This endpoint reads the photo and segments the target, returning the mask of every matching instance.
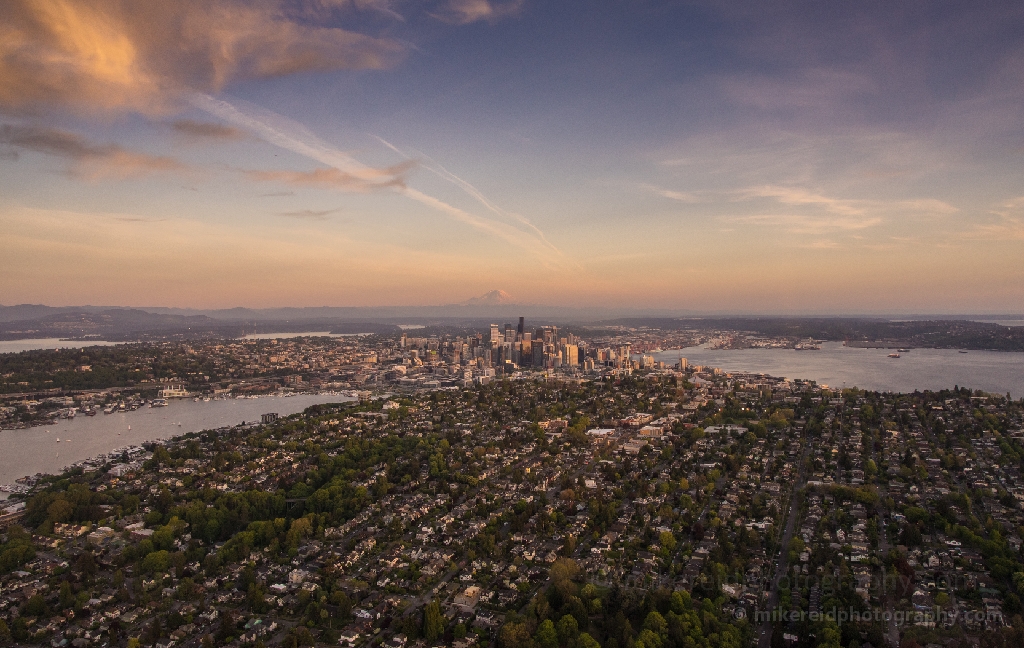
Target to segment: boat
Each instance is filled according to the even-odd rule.
[[[968,353],[968,351],[964,350],[960,350],[957,352],[964,354]]]
[[[151,403],[151,407],[166,407],[168,404],[167,400],[163,398],[155,398]]]
[[[893,358],[899,358],[901,357],[899,353],[891,353],[886,357]]]
[[[820,344],[813,340],[808,340],[796,344],[793,349],[799,351],[808,350],[820,350],[821,348]]]
[[[896,350],[900,353],[910,352],[909,351],[911,350],[908,348],[900,348]]]

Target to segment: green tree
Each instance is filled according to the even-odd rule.
[[[47,606],[44,598],[41,593],[36,593],[27,602],[24,609],[25,614],[32,617],[40,617],[45,615],[47,611]]]
[[[146,632],[146,639],[150,644],[151,646],[155,646],[163,634],[163,630],[161,620],[159,616],[154,616],[152,621]]]
[[[601,648],[600,643],[588,633],[585,632],[580,634],[577,640],[577,644],[578,648]]]
[[[663,636],[667,633],[667,623],[664,617],[658,612],[655,610],[649,613],[644,622],[643,628],[651,631],[658,635]]]
[[[161,573],[167,571],[170,561],[170,554],[165,550],[155,551],[150,553],[143,559],[141,567],[144,572],[149,573]]]
[[[11,633],[12,638],[17,642],[25,642],[29,637],[28,627],[27,623],[23,617],[19,616],[12,622]]]
[[[75,598],[69,582],[65,580],[62,582],[59,594],[59,606],[61,610],[71,609],[74,606]]]
[[[565,614],[558,622],[556,629],[559,643],[565,645],[575,640],[579,634],[579,625],[576,619],[570,614]]]
[[[535,634],[534,639],[540,648],[557,648],[559,641],[558,635],[554,624],[550,619],[546,619],[539,625]]]
[[[530,644],[531,640],[528,629],[526,624],[522,622],[509,622],[504,625],[499,634],[499,642],[502,648],[528,648]]]
[[[89,551],[83,551],[76,562],[76,571],[87,579],[91,579],[97,573],[98,569],[93,554]]]
[[[665,531],[660,533],[659,537],[659,541],[662,547],[666,549],[670,552],[674,551],[677,543],[674,536],[671,532]]]
[[[444,631],[445,623],[440,611],[440,607],[437,601],[432,601],[424,608],[423,617],[423,635],[427,640],[432,642],[440,638]]]
[[[55,523],[66,522],[71,519],[74,512],[74,506],[61,496],[52,502],[47,508],[47,516],[50,521]]]

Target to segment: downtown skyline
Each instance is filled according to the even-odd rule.
[[[773,7],[719,3],[551,3],[475,0],[432,2],[128,2],[116,0],[16,0],[0,9],[0,215],[5,254],[0,259],[0,303],[155,305],[187,308],[428,305],[459,303],[493,289],[505,289],[516,303],[759,313],[1014,313],[1024,307],[1024,126],[1021,117],[1024,9],[1009,2],[896,7],[883,3],[788,3]]]

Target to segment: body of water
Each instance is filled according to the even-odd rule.
[[[354,337],[373,335],[370,333],[332,333],[327,330],[322,332],[281,333],[262,333],[245,335],[242,339],[262,340],[283,339],[288,339],[302,337],[329,337],[333,338]]]
[[[727,371],[745,371],[795,379],[808,379],[834,387],[857,387],[869,390],[903,392],[952,388],[957,385],[999,394],[1010,393],[1014,399],[1024,396],[1024,352],[972,351],[964,353],[954,349],[916,349],[900,353],[901,358],[888,358],[893,349],[870,349],[846,347],[840,342],[825,342],[818,351],[798,351],[790,349],[764,349],[716,350],[699,347],[653,353],[655,359],[669,364],[678,363],[679,357],[686,357],[690,365],[702,365],[719,367]]]
[[[0,353],[15,353],[33,350],[42,350],[72,348],[85,348],[93,346],[113,346],[120,343],[96,340],[68,340],[57,338],[42,338],[40,339],[31,339],[0,341]]]
[[[13,483],[17,478],[38,473],[56,474],[71,464],[123,447],[206,429],[211,429],[260,420],[261,415],[272,412],[284,416],[300,412],[314,404],[351,401],[351,397],[323,394],[301,394],[293,396],[276,396],[196,402],[190,399],[170,401],[167,407],[154,408],[144,407],[134,411],[88,417],[80,415],[73,419],[59,420],[47,426],[12,430],[0,430],[0,484]]]

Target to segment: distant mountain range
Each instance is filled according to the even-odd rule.
[[[511,296],[503,290],[493,290],[479,297],[472,298],[460,304],[464,306],[470,306],[489,305],[487,306],[513,304],[514,302]]]
[[[453,327],[478,327],[493,323],[513,323],[521,316],[531,320],[529,326],[548,323],[594,324],[667,328],[727,328],[771,334],[798,334],[839,340],[869,332],[874,336],[886,330],[908,332],[890,317],[750,317],[722,315],[699,317],[697,313],[674,309],[646,309],[596,306],[582,308],[519,303],[507,292],[497,289],[459,303],[433,306],[349,307],[314,307],[199,309],[93,306],[56,307],[28,304],[0,307],[0,340],[11,340],[53,337],[118,341],[179,338],[234,337],[255,333],[292,333],[330,331],[336,333],[391,333],[399,331],[399,324]],[[901,316],[900,321],[945,321],[1021,319],[1021,315],[949,316]]]

